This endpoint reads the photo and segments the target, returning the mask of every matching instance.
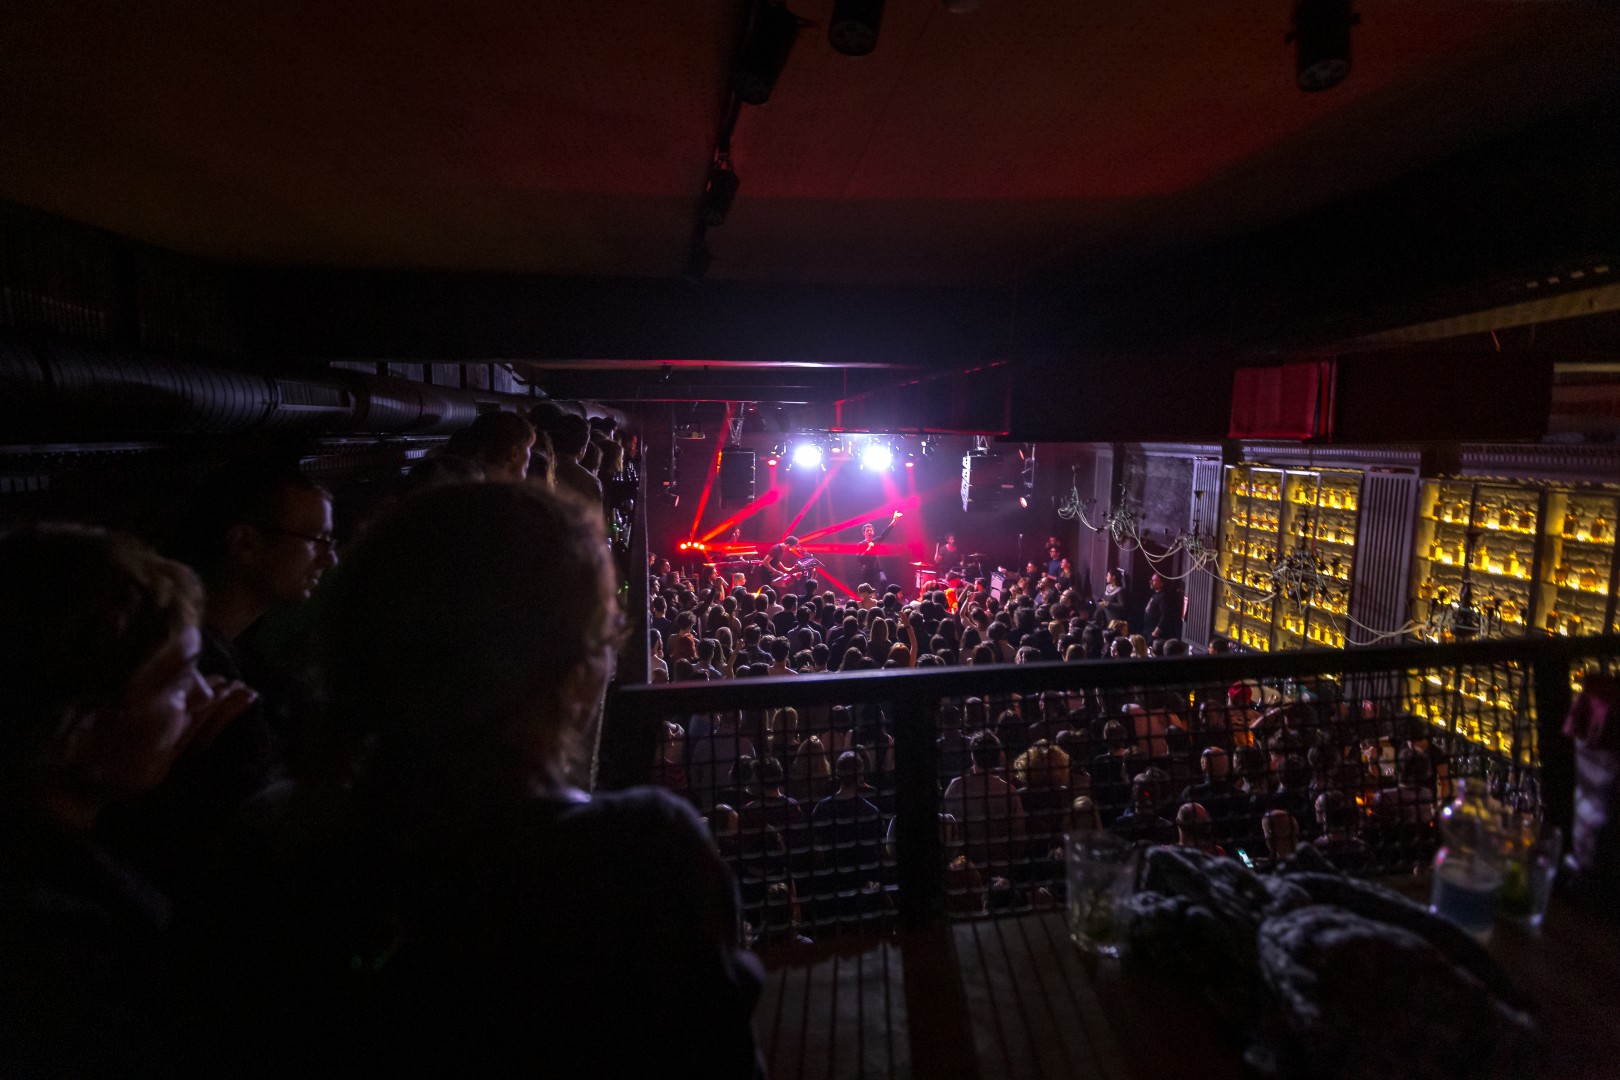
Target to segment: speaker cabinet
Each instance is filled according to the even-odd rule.
[[[719,492],[720,506],[724,508],[745,506],[755,499],[756,471],[756,455],[754,451],[728,448],[721,452],[719,460]]]
[[[963,459],[961,494],[964,512],[985,512],[1005,508],[1016,503],[1022,488],[1022,460],[1016,455],[1003,455],[995,454],[987,456],[968,454]]]

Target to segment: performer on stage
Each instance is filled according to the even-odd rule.
[[[793,555],[791,565],[787,542],[775,544],[770,548],[760,566],[760,586],[776,586],[780,579],[788,575],[796,564],[798,558]]]
[[[802,585],[807,596],[816,588],[814,567],[819,564],[811,557],[806,557],[797,537],[789,536],[780,544],[772,546],[762,566],[762,584],[773,586],[780,593],[791,589],[796,590]]]
[[[889,534],[903,514],[898,508],[880,534],[871,522],[863,526],[863,540],[857,551],[857,556],[860,568],[860,581],[876,586],[884,586],[888,580],[879,557],[876,553],[876,548]]]
[[[936,567],[941,570],[947,570],[953,567],[959,567],[962,563],[954,534],[947,534],[944,541],[936,546],[934,562]]]

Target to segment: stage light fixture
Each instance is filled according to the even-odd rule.
[[[892,468],[894,457],[893,450],[887,443],[875,441],[869,443],[862,449],[860,461],[863,469],[874,472],[884,472]]]
[[[1351,71],[1351,28],[1360,22],[1360,16],[1351,10],[1351,0],[1299,0],[1294,9],[1294,27],[1287,39],[1296,44],[1296,81],[1300,91],[1311,92],[1327,90],[1342,82]]]
[[[702,199],[703,217],[705,224],[711,227],[717,227],[723,224],[740,187],[740,180],[733,168],[728,155],[717,155],[711,166]]]
[[[767,102],[795,44],[799,28],[799,20],[784,5],[773,0],[762,0],[757,7],[753,26],[732,70],[732,87],[739,99],[748,104],[759,106]]]
[[[885,5],[884,0],[836,0],[828,26],[829,41],[835,50],[847,56],[864,56],[874,51]]]
[[[813,469],[822,465],[824,455],[821,447],[813,442],[800,442],[793,451],[792,460],[794,466],[803,469]]]

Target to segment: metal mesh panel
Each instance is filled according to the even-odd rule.
[[[608,769],[628,782],[648,780],[681,792],[704,817],[741,887],[747,921],[758,942],[823,940],[851,932],[881,931],[909,916],[969,918],[1058,907],[1064,902],[1064,836],[1075,831],[1107,830],[1139,843],[1196,846],[1265,870],[1300,858],[1359,875],[1409,874],[1433,860],[1439,811],[1465,781],[1512,809],[1539,815],[1544,805],[1538,732],[1538,678],[1569,686],[1572,671],[1614,664],[1611,643],[1554,641],[1201,659],[1131,660],[823,676],[788,675],[721,680],[705,686],[640,688],[610,702],[609,724],[648,724],[651,770]]]

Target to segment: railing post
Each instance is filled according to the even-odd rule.
[[[1558,644],[1555,640],[1536,654],[1531,667],[1536,714],[1537,752],[1540,764],[1540,784],[1542,811],[1546,820],[1562,828],[1566,837],[1570,836],[1574,820],[1575,760],[1573,743],[1563,735],[1563,725],[1571,704],[1571,677],[1572,655],[1569,650],[1552,647]]]
[[[626,685],[638,685],[650,682],[649,589],[649,549],[646,477],[643,470],[637,476],[629,550],[629,596],[626,614],[631,624],[631,636],[621,653],[619,677]]]
[[[908,930],[925,926],[943,915],[947,908],[945,853],[938,822],[940,799],[932,698],[913,693],[901,695],[894,703],[897,868],[898,890],[897,902],[902,923]]]

